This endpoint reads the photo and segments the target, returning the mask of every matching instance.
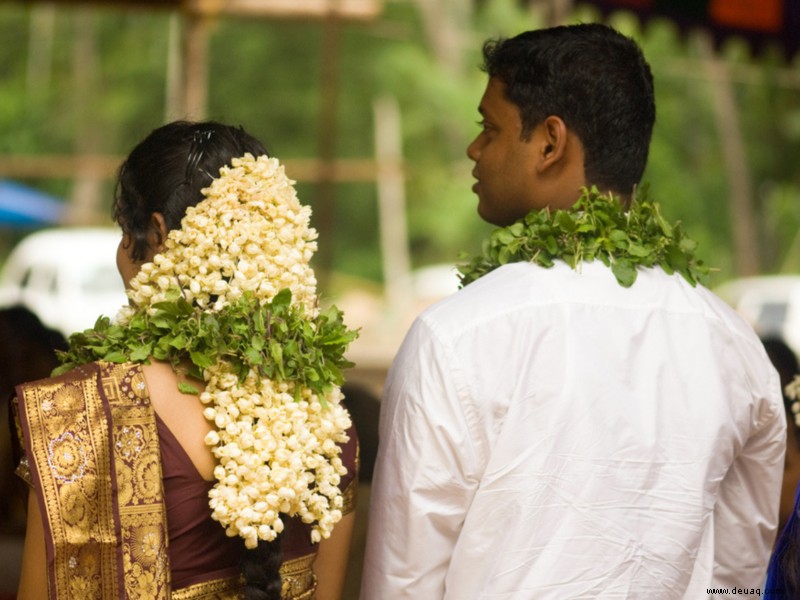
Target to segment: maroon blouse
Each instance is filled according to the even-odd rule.
[[[245,549],[243,540],[239,537],[228,537],[223,527],[211,518],[208,494],[215,482],[204,480],[185,451],[167,426],[156,414],[156,422],[159,436],[168,530],[168,548],[172,577],[172,589],[178,589],[208,580],[235,576],[240,572],[239,561]],[[285,528],[280,538],[284,561],[315,553],[317,548],[310,540],[310,527],[298,518],[284,519]],[[345,490],[357,477],[357,436],[353,426],[347,432],[350,439],[342,450],[341,458],[348,471],[340,484],[340,489]]]

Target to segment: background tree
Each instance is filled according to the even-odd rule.
[[[476,217],[466,147],[476,132],[477,106],[486,78],[478,69],[482,40],[544,25],[552,17],[543,4],[503,0],[430,2],[401,0],[386,2],[379,20],[365,24],[341,24],[337,94],[335,100],[320,93],[324,32],[319,22],[252,20],[218,17],[210,28],[208,117],[242,124],[265,140],[275,154],[285,160],[316,157],[323,103],[334,102],[336,113],[335,157],[370,158],[374,152],[373,100],[386,95],[397,99],[402,118],[410,251],[414,265],[457,261],[460,251],[475,252],[489,228]],[[1,3],[0,33],[8,50],[0,55],[0,155],[87,152],[122,155],[147,131],[165,121],[169,92],[169,52],[175,20],[171,13],[30,4]],[[659,114],[646,179],[668,217],[683,220],[707,262],[720,269],[712,284],[736,275],[728,185],[712,93],[700,46],[691,38],[682,37],[669,22],[655,20],[644,26],[625,12],[614,14],[609,21],[641,42],[654,70]],[[794,242],[800,218],[800,172],[796,165],[800,149],[800,70],[775,48],[755,57],[746,45],[734,40],[721,50],[738,113],[750,181],[756,238],[754,263],[761,273],[797,269],[800,241]],[[333,197],[335,232],[320,242],[334,272],[372,282],[381,281],[375,185],[367,180],[336,184]],[[82,194],[70,179],[30,178],[27,183],[67,198]],[[317,186],[301,181],[298,192],[320,215],[324,213]],[[578,5],[569,20],[597,20],[600,15]],[[109,181],[99,187],[100,209],[106,215],[111,193]],[[92,56],[91,72],[80,72],[87,62],[77,56]],[[3,232],[7,250],[17,233]]]

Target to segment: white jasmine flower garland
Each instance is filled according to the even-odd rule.
[[[269,301],[282,289],[290,289],[294,300],[313,312],[316,305],[316,279],[309,263],[316,249],[316,231],[308,226],[311,210],[299,202],[293,184],[276,158],[246,156],[233,160],[233,167],[223,167],[218,178],[203,192],[206,199],[187,210],[180,229],[169,232],[165,251],[154,257],[153,262],[144,265],[131,282],[130,299],[137,308],[149,306],[168,299],[169,290],[177,284],[186,300],[203,309],[218,311],[241,297],[245,291],[250,291],[263,303]],[[117,321],[128,322],[134,309],[123,310]]]
[[[190,360],[189,374],[204,379],[206,388],[200,395],[205,417],[216,425],[205,439],[219,463],[214,472],[217,482],[209,495],[213,518],[223,525],[229,535],[243,537],[247,548],[255,548],[259,540],[272,541],[284,528],[281,515],[297,516],[312,526],[311,539],[316,542],[329,536],[335,523],[341,519],[342,499],[338,485],[346,470],[339,456],[351,420],[341,403],[341,368],[349,366],[342,354],[356,334],[345,327],[336,308],[320,313],[317,303],[316,280],[309,262],[316,249],[316,232],[309,227],[310,209],[299,203],[292,183],[277,159],[245,155],[220,170],[220,176],[204,191],[205,199],[187,211],[179,229],[169,232],[164,251],[142,266],[129,289],[130,306],[121,309],[114,324],[106,318],[99,319],[94,329],[72,336],[60,372],[89,360],[127,361],[169,360],[175,365]]]
[[[207,436],[206,443],[213,447],[220,464],[214,469],[218,483],[210,494],[214,518],[226,526],[228,534],[244,536],[247,547],[254,548],[258,539],[271,540],[284,529],[280,514],[297,515],[306,523],[314,523],[311,538],[314,543],[328,537],[333,526],[341,517],[342,500],[338,485],[341,476],[346,473],[338,454],[337,442],[344,441],[343,432],[351,424],[348,415],[338,403],[341,396],[338,389],[327,396],[328,409],[323,407],[318,397],[304,387],[300,402],[293,399],[292,384],[257,379],[252,371],[243,384],[222,365],[213,369],[201,400],[209,405],[205,412],[206,417],[214,421],[218,429]]]

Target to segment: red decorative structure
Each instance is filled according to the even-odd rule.
[[[696,28],[703,28],[709,32],[717,45],[731,37],[740,37],[747,40],[755,52],[759,52],[766,46],[777,42],[782,47],[787,58],[792,59],[800,49],[800,0],[577,0],[581,4],[590,4],[597,7],[605,14],[621,10],[629,10],[645,21],[655,17],[666,17],[675,22],[684,32]]]

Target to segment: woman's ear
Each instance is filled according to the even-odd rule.
[[[159,212],[154,212],[151,216],[151,225],[148,246],[153,256],[164,249],[168,233],[165,220],[163,214]]]

